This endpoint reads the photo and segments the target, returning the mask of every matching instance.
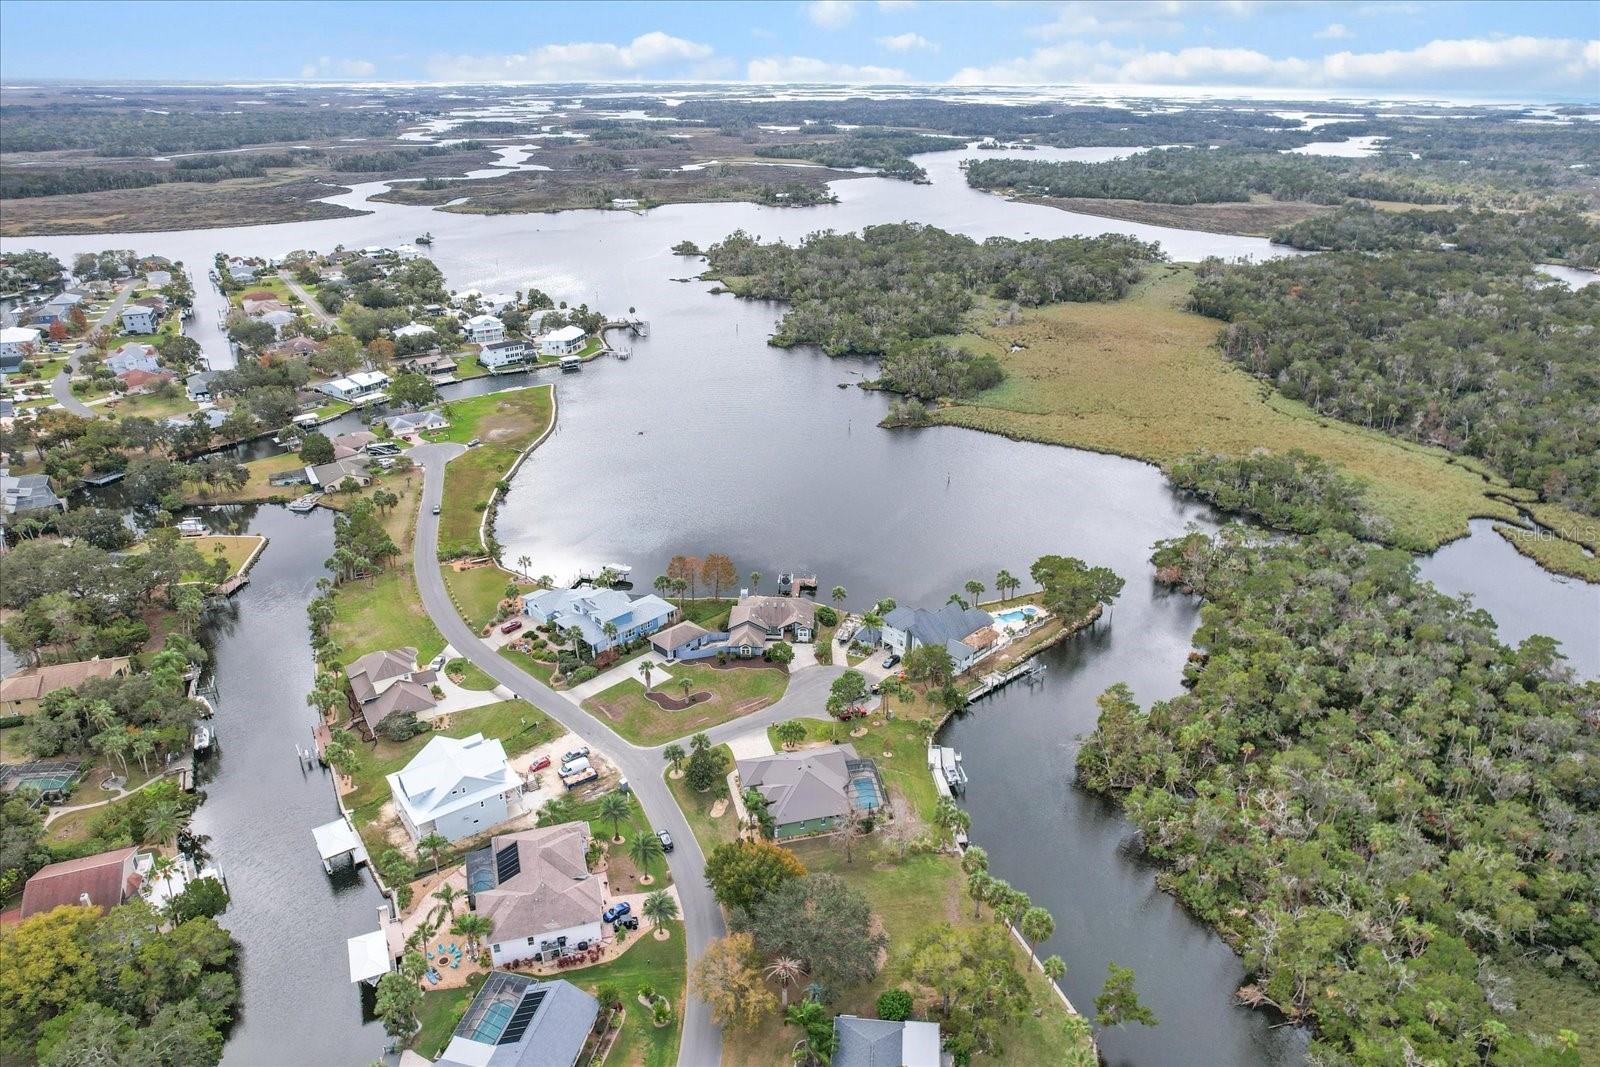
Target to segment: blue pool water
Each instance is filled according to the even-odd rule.
[[[1005,622],[1013,624],[1025,622],[1036,614],[1036,609],[1030,606],[1013,610],[999,614],[997,618]]]
[[[865,810],[875,810],[881,803],[876,782],[869,778],[855,778],[851,783],[855,796],[857,806]]]

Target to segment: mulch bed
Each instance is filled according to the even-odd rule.
[[[672,711],[680,711],[712,699],[713,694],[708,691],[703,691],[691,694],[687,700],[671,697],[656,691],[649,691],[645,695],[648,700],[665,710]]]
[[[788,670],[787,666],[772,663],[758,657],[750,658],[731,658],[725,663],[718,661],[714,657],[695,661],[696,665],[707,666],[717,670],[721,670],[761,668],[780,671],[787,674]]]

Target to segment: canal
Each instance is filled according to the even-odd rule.
[[[984,238],[1132,232],[1182,259],[1283,255],[1265,241],[1126,223],[1008,201],[967,188],[958,167],[969,151],[920,156],[932,185],[864,178],[836,183],[839,205],[792,210],[741,204],[678,205],[649,211],[479,217],[364,202],[376,184],[331,199],[373,213],[322,222],[148,234],[6,241],[58,253],[120,245],[181,260],[202,277],[215,253],[278,256],[295,249],[401,243],[428,229],[450,287],[502,291],[539,287],[559,300],[639,314],[653,326],[626,363],[603,359],[561,379],[558,429],[518,474],[496,527],[508,561],[529,555],[536,572],[565,573],[579,564],[615,560],[632,564],[646,585],[674,553],[725,552],[770,590],[778,570],[815,570],[825,587],[845,585],[854,607],[888,594],[907,604],[938,604],[972,577],[991,585],[999,568],[1023,576],[1036,556],[1055,551],[1113,567],[1129,583],[1108,619],[1089,634],[1051,652],[1042,685],[1008,689],[951,726],[948,738],[967,755],[974,838],[990,851],[995,871],[1055,913],[1059,930],[1046,947],[1070,966],[1063,987],[1080,1007],[1090,1006],[1110,960],[1132,967],[1161,1027],[1104,1035],[1105,1054],[1114,1064],[1293,1064],[1303,1059],[1303,1035],[1232,1004],[1243,971],[1228,947],[1156,889],[1152,869],[1127,852],[1129,826],[1113,808],[1073,788],[1073,748],[1095,719],[1094,696],[1122,680],[1145,702],[1173,695],[1197,617],[1193,601],[1154,589],[1147,558],[1153,541],[1215,524],[1211,513],[1174,493],[1157,469],[1134,461],[945,428],[896,432],[876,428],[885,400],[853,388],[871,364],[766,346],[781,306],[709,294],[700,262],[669,253],[684,238],[706,245],[741,227],[768,240],[909,219]],[[227,1064],[369,1063],[384,1043],[345,974],[343,938],[372,928],[379,896],[366,878],[333,884],[321,871],[308,832],[336,812],[329,782],[298,770],[293,751],[313,722],[303,699],[313,677],[303,610],[332,545],[328,522],[265,507],[239,516],[274,540],[217,638],[222,753],[199,816],[236,894],[226,921],[244,944],[244,1010],[226,1051]],[[1472,592],[1512,640],[1536,629],[1560,637],[1587,673],[1600,675],[1600,589],[1555,579],[1516,554],[1490,530],[1475,523],[1473,534],[1423,561],[1424,572],[1452,592]],[[218,367],[229,360],[214,323],[221,299],[200,278],[195,332]],[[517,377],[447,387],[453,395],[524,383]],[[1028,155],[1032,158],[1089,158],[1076,149]]]

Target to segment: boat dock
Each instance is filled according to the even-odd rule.
[[[1041,682],[1046,666],[1035,657],[1027,660],[1004,672],[994,672],[984,675],[976,686],[968,692],[966,700],[969,704],[1002,688],[1019,679],[1026,680],[1030,685]]]
[[[961,754],[951,747],[930,744],[928,751],[928,763],[938,792],[941,797],[951,797],[964,791],[968,778],[963,766]]]
[[[349,855],[353,867],[365,863],[370,864],[370,859],[362,841],[347,818],[342,816],[336,820],[313,828],[313,837],[326,872],[332,874],[334,861]]]
[[[249,575],[242,572],[232,576],[219,585],[213,590],[213,594],[225,597],[230,596],[249,583]]]

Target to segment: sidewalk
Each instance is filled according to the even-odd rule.
[[[647,661],[652,666],[648,688],[658,687],[671,678],[665,659],[653,650],[607,670],[594,678],[571,688],[568,692],[575,701],[581,702],[631,678],[645,684],[642,667]]]

